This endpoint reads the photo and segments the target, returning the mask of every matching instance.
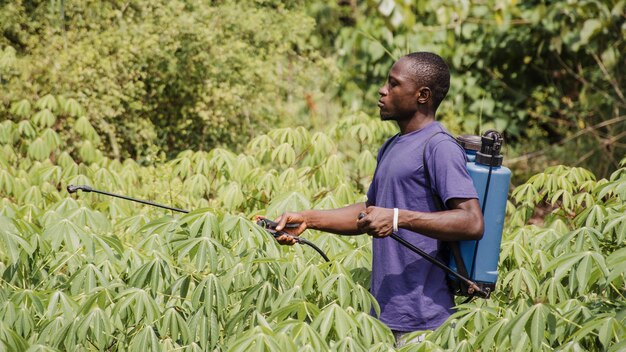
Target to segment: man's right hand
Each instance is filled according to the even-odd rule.
[[[286,212],[274,221],[278,223],[276,227],[276,231],[282,231],[290,235],[281,235],[275,238],[280,244],[285,245],[293,245],[297,243],[295,237],[299,236],[303,232],[307,229],[307,225],[305,217],[301,213],[293,212]],[[299,224],[299,227],[289,228],[285,227],[288,224]]]

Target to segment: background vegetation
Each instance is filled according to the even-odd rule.
[[[376,118],[377,90],[394,59],[411,50],[433,50],[445,57],[454,73],[451,91],[439,116],[454,133],[477,133],[493,127],[504,131],[508,142],[506,158],[516,177],[507,212],[498,288],[493,298],[460,305],[456,314],[422,343],[402,350],[623,350],[625,342],[626,185],[624,73],[625,1],[518,2],[514,1],[431,1],[408,5],[403,1],[334,2],[308,1],[59,1],[0,2],[0,239],[0,344],[3,350],[335,350],[393,350],[392,333],[368,311],[378,306],[368,292],[371,257],[369,237],[346,238],[311,232],[305,235],[328,253],[332,262],[324,263],[308,247],[280,247],[250,220],[257,214],[276,216],[286,209],[330,208],[361,200],[374,172],[376,150],[397,128]],[[92,194],[67,195],[67,184],[81,184],[194,210],[184,216]]]
[[[301,8],[242,1],[229,1],[214,5],[203,1],[112,1],[106,2],[85,0],[68,3],[63,1],[10,2],[2,7],[0,22],[3,28],[0,75],[5,93],[2,97],[5,117],[10,103],[52,94],[74,99],[82,105],[103,141],[102,149],[113,158],[153,158],[162,151],[171,156],[187,148],[207,150],[218,145],[234,147],[246,142],[258,130],[267,130],[283,120],[300,124],[298,113],[307,107],[305,97],[318,94],[326,81],[334,78],[329,65],[307,41],[316,24]],[[62,118],[57,130],[73,123]]]
[[[344,78],[341,82],[341,97],[345,103],[368,109],[375,106],[378,88],[394,60],[408,52],[421,50],[437,52],[445,58],[453,71],[450,93],[440,109],[440,116],[454,132],[478,133],[489,128],[505,131],[511,146],[509,162],[515,167],[518,175],[525,170],[535,172],[548,164],[562,163],[588,167],[607,177],[615,169],[625,152],[626,101],[624,91],[626,74],[623,67],[625,48],[626,18],[623,1],[428,1],[415,2],[384,0],[362,2],[347,9],[348,5],[343,6],[345,15],[334,22],[322,21],[334,47],[326,50],[337,54]],[[318,18],[327,17],[325,11],[319,10]]]

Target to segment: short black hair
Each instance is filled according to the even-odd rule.
[[[450,86],[450,73],[448,65],[441,57],[436,54],[428,52],[414,52],[404,56],[412,62],[410,66],[413,71],[416,83],[429,87],[431,89],[434,108],[436,111],[441,102],[446,96]]]

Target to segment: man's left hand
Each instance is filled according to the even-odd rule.
[[[368,206],[364,212],[365,216],[357,220],[357,227],[363,232],[367,233],[372,236],[378,238],[383,238],[393,234],[393,209],[384,208],[372,206]]]

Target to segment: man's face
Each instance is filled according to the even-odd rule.
[[[387,81],[379,90],[380,98],[378,103],[381,119],[386,120],[398,120],[409,119],[414,115],[418,108],[418,103],[417,99],[419,95],[417,83],[411,76],[410,61],[405,58],[400,58],[392,67],[389,73]]]

